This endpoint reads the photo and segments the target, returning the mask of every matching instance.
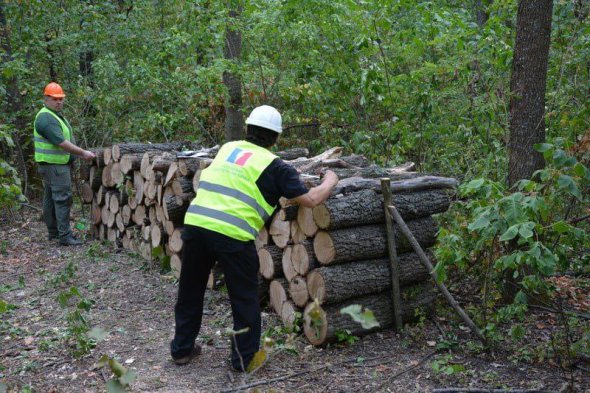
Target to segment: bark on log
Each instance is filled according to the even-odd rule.
[[[283,160],[293,160],[297,158],[304,157],[308,157],[309,155],[309,150],[306,148],[292,148],[282,151],[276,152],[275,154]]]
[[[96,198],[94,198],[94,199],[91,206],[91,216],[92,222],[95,226],[96,225],[100,224],[102,220],[101,217],[101,209],[98,203]]]
[[[93,191],[97,192],[102,184],[102,177],[103,167],[98,167],[94,166],[90,168],[89,182]]]
[[[313,302],[309,303],[304,312],[304,332],[310,343],[317,346],[336,341],[336,332],[349,330],[355,336],[365,335],[371,332],[384,329],[393,325],[394,321],[391,296],[387,290],[378,294],[373,294],[322,307]],[[419,285],[403,288],[402,293],[402,321],[407,322],[415,318],[415,309],[420,308],[428,314],[432,312],[432,304],[436,297],[436,293],[431,285]],[[348,315],[339,313],[341,309],[352,304],[357,304],[372,311],[380,326],[369,330],[362,328],[361,324],[355,321]]]
[[[194,175],[198,171],[204,169],[209,166],[212,161],[212,158],[200,157],[189,157],[185,158],[178,158],[177,162],[178,168],[179,173],[183,176],[190,176]]]
[[[421,176],[416,178],[397,180],[395,175],[387,176],[392,179],[391,186],[391,192],[393,194],[405,191],[415,191],[429,189],[435,189],[446,188],[455,189],[458,184],[457,179],[443,177],[431,176]],[[380,179],[368,179],[356,177],[340,180],[332,192],[332,195],[345,194],[366,189],[371,189],[380,192],[381,188]]]
[[[195,194],[184,194],[189,196],[169,195],[165,196],[163,201],[162,206],[164,210],[164,216],[167,220],[172,221],[176,225],[181,225],[184,219],[185,214],[190,204],[191,199],[190,196]]]
[[[80,192],[82,201],[86,204],[92,203],[92,202],[94,198],[94,192],[91,187],[90,183],[86,182],[85,182],[80,185]]]
[[[124,225],[127,226],[130,224],[132,215],[132,210],[130,206],[128,205],[124,205],[121,210],[121,217]]]
[[[380,258],[387,255],[387,237],[385,227],[381,225],[369,225],[358,227],[341,229],[332,231],[319,231],[314,240],[314,253],[321,265],[327,265],[358,260]],[[425,217],[407,222],[422,248],[427,248],[435,244],[438,226],[432,217]],[[402,253],[411,250],[411,245],[398,229],[396,233],[395,240],[398,253]]]
[[[331,304],[359,296],[390,290],[391,286],[391,277],[389,259],[378,259],[374,260],[357,261],[311,270],[307,276],[307,285],[311,299],[317,299],[320,304]],[[398,255],[399,281],[401,286],[406,286],[429,280],[429,274],[426,268],[421,264],[417,255],[414,252]],[[434,262],[434,256],[429,252],[428,257]]]
[[[116,161],[120,160],[121,156],[125,154],[135,154],[153,151],[154,152],[173,152],[185,150],[191,150],[196,147],[193,143],[184,141],[177,141],[179,142],[159,143],[152,144],[150,143],[126,143],[116,144],[112,146],[112,156]]]
[[[269,280],[283,276],[282,269],[282,262],[283,250],[276,246],[267,246],[258,250],[259,264],[259,272],[264,278]]]
[[[289,205],[282,208],[277,213],[283,221],[291,221],[296,220],[299,207],[299,205],[295,204],[293,205]]]
[[[176,195],[180,195],[188,193],[192,193],[194,192],[191,178],[186,177],[182,176],[184,177],[180,177],[173,180],[170,186]]]
[[[325,203],[313,208],[313,219],[319,228],[331,230],[362,225],[384,223],[385,219],[382,195],[372,190],[364,190],[339,197],[329,198]],[[392,194],[392,201],[404,219],[409,220],[446,211],[450,204],[453,192],[447,189],[435,189],[421,191]]]
[[[257,251],[264,247],[268,245],[269,237],[268,230],[263,226],[259,232],[254,242],[256,247]]]

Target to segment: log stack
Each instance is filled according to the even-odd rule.
[[[366,330],[348,316],[339,314],[341,309],[352,304],[359,304],[372,310],[382,329],[393,325],[390,266],[380,177],[392,178],[391,187],[393,203],[402,215],[422,247],[427,250],[434,245],[438,228],[433,215],[447,210],[455,193],[456,179],[422,175],[412,171],[412,166],[384,169],[367,164],[360,167],[346,163],[345,157],[331,157],[321,163],[340,163],[334,171],[338,173],[340,181],[329,199],[323,204],[312,209],[291,205],[286,201],[274,217],[263,240],[259,240],[260,273],[265,279],[270,280],[269,293],[271,307],[281,318],[286,327],[291,327],[295,323],[302,323],[305,336],[314,345],[322,345],[336,340],[339,332],[349,332],[356,335],[367,334],[373,330]],[[398,255],[399,279],[402,292],[402,319],[407,322],[416,317],[416,307],[429,312],[435,296],[434,287],[429,282],[430,276],[400,232],[396,231],[395,241]],[[325,167],[309,162],[302,165],[312,168],[311,175],[321,173]],[[311,179],[310,185],[317,184],[318,179]],[[426,251],[435,264],[432,252]]]
[[[379,177],[390,177],[393,202],[424,249],[433,246],[438,228],[431,215],[447,211],[457,183],[454,179],[422,175],[413,171],[413,163],[391,168],[378,168],[360,155],[342,156],[342,148],[333,148],[310,158],[306,149],[293,149],[278,153],[288,163],[299,170],[304,181],[310,187],[319,184],[322,173],[329,168],[338,174],[340,181],[329,199],[323,204],[312,209],[294,205],[289,200],[281,200],[281,206],[262,230],[255,242],[260,261],[261,295],[268,295],[270,305],[287,327],[302,324],[305,335],[312,344],[321,345],[335,340],[339,331],[349,331],[355,334],[366,334],[359,324],[340,314],[339,310],[351,304],[360,304],[371,309],[383,329],[393,324],[391,305],[391,282],[383,204]],[[178,277],[181,268],[182,232],[183,217],[198,187],[201,171],[209,165],[218,149],[178,143],[152,145],[135,143],[116,145],[95,151],[98,155],[93,165],[80,172],[88,176],[82,187],[82,199],[91,205],[92,232],[98,239],[106,239],[151,261],[165,254],[169,257],[173,273]],[[396,238],[404,320],[410,320],[415,314],[413,309],[431,304],[434,297],[432,287],[427,284],[429,276],[403,236],[397,231]]]

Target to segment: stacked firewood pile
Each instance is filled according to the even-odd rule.
[[[258,240],[261,276],[270,281],[269,290],[270,304],[286,326],[293,326],[298,310],[303,316],[303,326],[306,337],[315,346],[335,340],[339,332],[349,332],[358,336],[368,332],[346,315],[339,314],[341,309],[356,303],[373,311],[381,329],[393,325],[390,265],[388,253],[383,202],[379,177],[390,177],[393,202],[423,249],[434,246],[438,226],[431,215],[447,211],[457,183],[454,179],[422,175],[411,171],[412,166],[385,169],[376,167],[364,162],[356,162],[354,168],[332,169],[340,176],[340,181],[329,200],[313,209],[289,205],[287,201]],[[429,311],[436,294],[428,273],[405,237],[397,230],[395,240],[398,257],[399,279],[402,290],[402,318],[407,321],[413,318],[417,307]],[[312,175],[320,168],[348,158],[322,160],[322,165],[313,164]],[[428,251],[428,256],[433,259],[432,253]]]
[[[422,175],[413,171],[413,164],[392,168],[379,168],[360,155],[342,156],[342,148],[333,148],[309,159],[307,149],[291,149],[277,154],[300,171],[302,178],[309,187],[319,184],[322,173],[328,168],[336,172],[340,180],[331,197],[323,204],[313,209],[297,206],[283,199],[279,209],[255,241],[260,261],[260,294],[268,298],[272,308],[287,327],[297,323],[297,312],[302,313],[304,331],[311,344],[318,345],[334,340],[339,331],[349,331],[354,334],[368,333],[357,323],[338,311],[349,304],[360,304],[372,310],[383,328],[393,324],[391,301],[391,282],[383,204],[379,177],[390,177],[393,202],[424,249],[433,246],[438,226],[431,216],[448,209],[457,182],[453,179]],[[219,147],[205,148],[188,143],[175,142],[166,144],[145,144],[127,143],[96,150],[97,158],[93,165],[82,168],[82,200],[91,205],[92,232],[98,239],[106,239],[151,261],[162,255],[168,255],[173,273],[178,277],[180,270],[182,245],[181,232],[184,215],[198,187],[201,171],[209,165]],[[404,319],[409,320],[417,307],[431,304],[434,297],[432,286],[427,284],[429,276],[404,237],[397,231],[396,236]]]

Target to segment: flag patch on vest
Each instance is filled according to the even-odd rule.
[[[239,148],[235,148],[231,153],[227,159],[228,162],[241,166],[244,166],[249,158],[253,155],[253,154],[254,153],[245,151]]]

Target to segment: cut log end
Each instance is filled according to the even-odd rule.
[[[318,260],[321,264],[328,264],[334,260],[335,256],[335,250],[334,246],[333,241],[329,233],[324,231],[319,231],[315,237],[313,245],[316,256]]]
[[[325,312],[317,302],[311,302],[306,307],[304,311],[304,334],[312,345],[321,345],[326,341],[328,330],[328,324]]]
[[[330,214],[327,208],[324,204],[322,204],[312,209],[313,220],[319,228],[324,229],[328,228],[330,225]]]
[[[316,300],[321,304],[324,302],[326,295],[325,281],[322,275],[318,271],[313,270],[308,274],[307,279],[307,286],[309,295],[312,300]]]

